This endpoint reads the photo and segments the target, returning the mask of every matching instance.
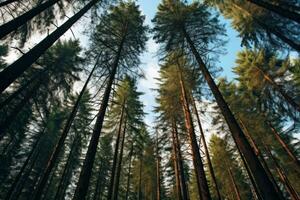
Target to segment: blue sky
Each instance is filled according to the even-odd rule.
[[[152,112],[155,105],[155,92],[151,89],[156,87],[156,82],[155,80],[158,76],[159,65],[156,55],[159,45],[157,44],[150,38],[147,44],[147,52],[145,52],[141,58],[142,64],[141,68],[143,69],[146,76],[146,78],[139,81],[138,89],[146,94],[142,95],[142,100],[145,106],[145,110],[148,114],[146,117],[146,123],[151,127],[153,127],[153,122],[155,118],[155,114]],[[232,67],[234,66],[236,55],[238,51],[242,50],[241,45],[240,47],[241,41],[237,32],[231,28],[229,21],[224,19],[221,16],[221,22],[225,24],[227,29],[228,41],[225,48],[226,50],[226,54],[220,56],[219,61],[217,65],[223,69],[221,76],[225,76],[229,79],[233,79]],[[143,13],[146,17],[146,22],[151,28],[151,20],[154,16],[158,5],[161,2],[158,0],[137,0]]]

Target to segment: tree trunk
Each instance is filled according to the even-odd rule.
[[[239,119],[239,120],[241,124],[245,134],[249,139],[256,154],[261,160],[262,164],[265,169],[265,170],[268,175],[274,186],[277,191],[277,192],[280,196],[281,199],[285,199],[284,198],[279,186],[278,185],[265,159],[261,153],[255,141],[249,132],[247,128],[241,119]]]
[[[280,166],[276,159],[272,153],[269,147],[265,145],[265,148],[268,154],[272,160],[275,165],[275,167],[281,181],[284,183],[285,187],[289,194],[292,200],[299,200],[300,198],[296,191],[289,181],[283,170]]]
[[[172,142],[173,154],[172,158],[173,157],[174,168],[176,181],[176,186],[177,198],[178,200],[182,200],[182,195],[181,190],[182,186],[181,185],[179,171],[177,151],[175,140],[175,133],[173,129],[172,131]]]
[[[241,198],[240,193],[234,178],[232,172],[230,168],[228,168],[228,172],[233,186],[234,186],[234,190],[237,200],[241,200]]]
[[[20,0],[7,0],[5,1],[0,3],[0,8],[10,4],[14,2],[18,1]]]
[[[186,180],[184,172],[183,161],[181,153],[181,147],[178,135],[177,125],[175,120],[174,120],[172,125],[174,130],[173,129],[175,136],[175,142],[177,151],[178,165],[180,177],[181,189],[182,199],[185,200],[189,200],[188,189],[186,182]]]
[[[161,200],[161,180],[160,163],[161,159],[159,151],[159,145],[158,130],[156,130],[156,200]]]
[[[108,105],[110,95],[112,86],[116,75],[120,57],[124,42],[125,42],[125,35],[124,35],[121,42],[118,50],[116,55],[116,59],[111,70],[110,76],[103,97],[102,102],[94,128],[88,149],[80,175],[78,184],[74,195],[73,200],[81,200],[85,198],[88,188],[90,178],[97,149],[97,147],[99,140],[105,115],[106,109]]]
[[[80,103],[82,97],[95,70],[97,66],[98,60],[98,58],[84,85],[74,105],[71,113],[65,125],[62,133],[48,161],[48,163],[42,176],[37,186],[35,200],[39,200],[42,194],[44,188],[51,172],[58,158],[60,152],[63,147],[66,138],[73,122],[76,116]]]
[[[281,137],[280,135],[269,121],[267,121],[267,123],[271,129],[276,139],[279,143],[289,156],[294,162],[297,166],[299,169],[300,165],[300,162],[296,156],[293,152]]]
[[[126,191],[125,200],[128,200],[130,188],[130,184],[131,170],[132,157],[133,153],[133,146],[134,148],[133,144],[134,144],[132,141],[131,149],[129,155],[129,164],[127,178],[127,184],[126,189],[127,187]],[[160,200],[159,198],[158,200]]]
[[[23,174],[24,174],[27,167],[30,161],[34,158],[34,154],[36,153],[36,148],[38,145],[42,137],[43,133],[41,133],[38,137],[34,143],[30,152],[28,156],[18,174],[14,180],[13,184],[11,185],[9,190],[7,194],[6,195],[5,200],[10,200],[12,195],[17,188],[17,186],[18,186]]]
[[[8,115],[2,123],[0,123],[0,140],[1,140],[6,131],[15,120],[24,107],[36,93],[39,87],[42,80],[40,78],[35,84],[25,95],[22,99],[13,109]]]
[[[115,147],[113,160],[113,164],[111,172],[111,176],[110,185],[107,196],[108,197],[106,198],[111,200],[113,197],[114,187],[115,183],[116,171],[117,167],[117,163],[119,151],[120,142],[122,130],[123,120],[124,122],[125,106],[125,100],[123,100],[122,107],[120,115],[120,119],[119,124],[117,137]]]
[[[101,177],[102,173],[101,172],[103,163],[101,162],[100,161],[100,165],[99,167],[97,181],[94,194],[93,200],[99,200],[100,196],[101,189],[102,183],[102,175]]]
[[[47,2],[40,4],[27,12],[16,18],[0,26],[0,40],[11,32],[14,31],[15,31],[21,26],[25,24],[25,23],[33,18],[45,10],[53,5],[59,1],[60,0],[48,0]],[[1,7],[1,3],[0,5]]]
[[[58,39],[76,22],[95,4],[100,0],[92,0],[77,13],[69,19],[62,25],[49,35],[45,38],[28,52],[25,54],[20,58],[0,72],[0,94],[21,75],[43,54],[44,54],[47,49],[52,46],[54,42]],[[2,33],[1,29],[0,33]]]
[[[300,15],[292,10],[290,9],[286,9],[274,4],[267,2],[264,0],[246,0],[260,7],[266,8],[265,9],[273,12],[283,17],[294,21],[300,24]]]
[[[127,123],[125,119],[124,123],[124,127],[122,136],[122,140],[120,148],[120,152],[118,160],[118,164],[117,171],[115,178],[113,189],[113,200],[117,200],[118,198],[119,184],[121,172],[121,170],[123,155],[124,145],[126,133],[126,125]]]
[[[214,184],[218,199],[221,200],[221,196],[217,182],[216,178],[211,161],[207,145],[205,137],[202,126],[200,118],[196,105],[194,97],[191,94],[191,96],[193,107],[194,112],[196,116],[200,132],[202,142],[204,147],[205,153],[207,160],[210,174],[212,178]]]
[[[191,145],[192,155],[195,173],[196,174],[198,190],[201,200],[210,200],[211,198],[207,181],[205,174],[204,167],[200,154],[199,147],[197,143],[196,135],[195,134],[194,127],[188,101],[186,92],[182,76],[182,72],[179,68],[180,82],[182,100],[182,104],[185,117],[185,122],[186,128],[188,132]]]
[[[139,176],[139,180],[138,195],[138,200],[142,200],[142,170],[143,164],[142,155],[140,158],[140,163]]]
[[[275,200],[279,199],[278,195],[275,188],[274,188],[263,167],[252,149],[243,132],[237,122],[233,114],[227,104],[209,72],[195,47],[193,42],[188,34],[183,27],[183,33],[199,65],[200,70],[202,71],[203,75],[207,82],[226,121],[232,134],[234,140],[237,146],[243,154],[246,161],[252,173],[258,187],[261,193],[262,198],[266,200]]]

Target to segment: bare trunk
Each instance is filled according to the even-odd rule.
[[[100,196],[101,188],[102,184],[102,180],[100,179],[102,179],[101,172],[103,163],[101,162],[100,161],[100,165],[99,167],[97,181],[94,194],[93,200],[99,200]]]
[[[158,130],[156,133],[156,161],[157,159],[156,166],[156,182],[157,180],[156,185],[156,200],[161,200],[161,180],[160,163],[160,158],[161,160],[159,152],[158,134]]]
[[[175,133],[173,129],[172,132],[172,142],[173,154],[172,158],[173,157],[174,170],[175,172],[176,186],[177,198],[178,200],[182,200],[181,185],[179,173],[178,158],[177,154],[178,156],[175,140]]]
[[[142,175],[143,161],[141,156],[140,160],[140,164],[139,175],[139,180],[138,195],[138,200],[142,200]]]
[[[182,99],[182,104],[185,117],[185,122],[186,128],[188,132],[191,145],[192,155],[195,173],[196,174],[198,190],[199,190],[199,195],[201,198],[201,200],[210,200],[211,198],[207,181],[205,174],[204,167],[200,154],[199,147],[197,143],[197,141],[192,120],[191,111],[190,113],[189,105],[185,88],[182,76],[180,69],[179,68],[180,82],[181,91]]]
[[[205,153],[207,160],[210,174],[212,178],[214,184],[218,199],[221,200],[221,196],[217,182],[216,178],[211,161],[207,145],[205,137],[202,126],[200,118],[196,105],[194,97],[191,95],[193,106],[194,112],[196,116],[198,124],[200,131],[201,139],[204,147]]]
[[[241,200],[241,198],[240,193],[234,178],[232,172],[230,168],[228,168],[228,172],[232,183],[234,187],[234,190],[237,200]]]
[[[76,22],[94,5],[100,0],[92,0],[77,13],[69,19],[62,25],[44,39],[29,51],[20,58],[0,72],[0,94],[9,86],[21,75],[43,54],[44,54],[47,49],[52,46],[54,42],[58,39]],[[2,30],[0,30],[0,33],[2,33]]]
[[[125,200],[128,200],[130,189],[130,184],[131,170],[132,160],[133,150],[134,144],[132,141],[131,149],[129,155],[129,164],[127,178],[127,182],[126,191]]]
[[[262,7],[279,15],[283,17],[294,21],[300,24],[300,15],[292,10],[293,9],[286,9],[272,3],[267,2],[264,0],[246,0],[260,7]]]
[[[97,60],[84,85],[74,105],[71,113],[65,125],[62,133],[59,139],[59,140],[54,148],[48,161],[47,165],[41,178],[37,186],[36,191],[36,195],[34,198],[35,200],[39,200],[42,194],[44,188],[51,172],[58,158],[60,152],[63,147],[65,140],[66,139],[73,122],[75,118],[83,95],[95,70],[96,69],[98,60]]]
[[[243,132],[237,122],[233,114],[227,104],[218,88],[210,74],[205,64],[199,54],[193,42],[188,34],[183,27],[183,33],[189,45],[191,50],[195,57],[199,65],[199,67],[211,90],[222,113],[227,123],[232,134],[234,140],[237,146],[243,154],[248,166],[252,173],[262,197],[266,200],[275,200],[280,199],[275,189],[272,184],[259,160],[252,149]]]
[[[84,199],[87,193],[94,161],[101,132],[104,119],[109,100],[110,95],[112,86],[116,75],[120,57],[123,46],[125,39],[125,35],[124,35],[121,42],[118,50],[116,56],[110,75],[103,97],[102,103],[99,111],[90,141],[82,169],[79,179],[78,183],[73,200],[80,200]]]

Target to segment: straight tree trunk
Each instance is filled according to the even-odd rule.
[[[100,136],[104,119],[105,115],[106,109],[108,105],[110,95],[114,79],[117,72],[118,64],[119,66],[119,61],[124,42],[125,42],[125,34],[124,34],[117,52],[115,61],[114,61],[106,88],[104,93],[102,102],[94,128],[91,139],[89,144],[88,149],[80,175],[78,183],[73,200],[80,200],[84,199],[87,193],[89,183],[93,166],[94,161]]]
[[[20,0],[7,0],[0,3],[0,8],[10,4],[14,2],[15,2]]]
[[[280,194],[280,198],[283,199],[284,199],[283,195],[269,167],[264,157],[258,147],[258,146],[253,138],[249,132],[247,128],[241,119],[239,119],[241,125],[244,130],[244,134],[245,132],[246,137],[248,137],[257,156],[261,159],[262,165],[263,165],[265,170],[268,175],[274,186],[277,191],[278,194]]]
[[[234,178],[232,172],[230,168],[228,168],[228,172],[233,186],[234,188],[234,190],[237,200],[241,200],[241,196],[238,188]]]
[[[161,178],[160,165],[161,157],[160,159],[159,147],[158,130],[156,130],[156,200],[161,200]]]
[[[66,138],[74,120],[76,116],[80,103],[82,97],[96,68],[97,67],[98,59],[97,60],[84,85],[74,105],[71,113],[65,125],[62,133],[48,161],[47,165],[41,178],[37,186],[36,191],[36,195],[33,199],[38,200],[42,197],[41,196],[44,188],[46,184],[50,174],[58,158],[60,152],[63,147]]]
[[[134,143],[132,141],[131,148],[129,155],[129,164],[127,178],[126,191],[125,200],[128,200],[130,189],[130,183],[131,171],[132,159]],[[159,198],[158,200],[160,200]]]
[[[289,181],[286,175],[283,170],[280,166],[275,157],[272,153],[269,147],[265,145],[265,148],[268,154],[272,160],[275,165],[276,170],[279,176],[280,180],[284,183],[285,187],[289,194],[292,200],[299,200],[300,198],[297,192]]]
[[[260,7],[265,8],[265,9],[273,12],[283,17],[294,21],[300,24],[300,15],[292,10],[291,9],[287,9],[283,8],[280,6],[267,2],[264,0],[247,0],[247,1],[252,3]]]
[[[43,54],[44,54],[47,49],[52,46],[54,42],[58,39],[76,22],[94,5],[100,0],[92,0],[77,13],[69,19],[62,25],[45,38],[28,52],[21,57],[13,63],[0,72],[0,94],[9,86],[21,75]],[[1,30],[0,33],[2,32]]]
[[[34,143],[30,152],[28,156],[18,174],[14,180],[13,184],[11,185],[9,190],[7,194],[6,195],[5,200],[10,200],[12,195],[17,188],[18,184],[20,181],[22,177],[22,176],[25,172],[25,171],[29,164],[31,160],[33,160],[35,152],[36,154],[36,149],[43,135],[43,133],[41,133],[38,137]]]
[[[276,191],[276,190],[272,184],[259,160],[255,154],[234,116],[227,104],[218,88],[205,65],[188,33],[183,26],[183,33],[199,65],[199,67],[211,90],[224,117],[227,123],[232,134],[234,140],[237,146],[243,154],[246,161],[257,185],[263,199],[268,200],[275,200],[280,199]]]
[[[117,165],[119,150],[120,142],[122,131],[122,127],[124,119],[125,109],[125,99],[122,104],[122,107],[120,115],[120,119],[119,124],[117,137],[115,147],[114,153],[113,162],[111,173],[111,177],[109,191],[108,189],[107,199],[111,200],[113,197],[113,193],[115,182],[116,173]]]
[[[120,152],[118,160],[118,164],[117,171],[115,178],[113,190],[113,200],[117,200],[118,198],[119,184],[121,172],[122,162],[123,157],[124,145],[126,133],[126,125],[127,123],[125,119],[123,132],[122,136],[122,140],[120,148]]]
[[[281,137],[280,135],[271,123],[272,122],[267,121],[267,123],[269,126],[276,139],[279,143],[289,156],[294,162],[297,166],[299,169],[300,165],[300,162],[296,156],[286,143]]]
[[[207,145],[204,133],[201,122],[200,118],[196,105],[194,97],[191,95],[192,102],[193,106],[194,112],[196,116],[199,128],[202,142],[204,147],[205,153],[207,159],[209,171],[213,181],[213,185],[214,184],[218,199],[221,200],[221,196],[217,182],[216,178],[211,161]]]
[[[175,141],[175,134],[173,130],[172,131],[172,139],[173,155],[173,159],[174,167],[176,182],[176,186],[177,198],[178,200],[182,200],[182,195],[181,190],[182,186],[181,185],[179,171],[177,152]]]
[[[103,163],[101,162],[99,167],[97,181],[94,194],[93,200],[98,200],[100,197],[101,188],[102,182],[102,178],[101,174],[102,175],[101,171],[102,169]]]
[[[186,180],[184,172],[183,161],[181,153],[181,147],[178,135],[177,125],[175,120],[174,119],[172,126],[175,136],[175,141],[177,150],[178,164],[180,177],[181,189],[182,199],[185,200],[189,200],[188,189],[186,182]]]
[[[25,95],[22,99],[13,109],[8,115],[2,123],[0,123],[0,141],[6,132],[7,130],[15,120],[20,112],[22,111],[24,107],[36,93],[38,89],[40,86],[42,80],[40,78],[35,84]]]
[[[138,192],[138,200],[142,200],[142,174],[143,162],[142,158],[143,159],[141,155],[140,162],[139,177],[139,185],[138,189],[139,187]]]
[[[21,26],[25,24],[25,23],[33,18],[47,9],[59,1],[60,0],[48,0],[47,2],[40,4],[27,12],[16,18],[0,26],[0,40],[11,32],[14,31],[15,31]],[[0,6],[1,8],[1,3]],[[3,3],[5,3],[4,1]]]
[[[184,84],[181,71],[179,68],[180,82],[181,91],[182,99],[182,104],[185,117],[185,122],[186,128],[188,132],[191,145],[192,155],[195,173],[197,178],[197,184],[199,192],[199,196],[201,197],[201,200],[210,200],[211,198],[207,181],[205,174],[204,167],[200,154],[200,150],[197,141],[192,120],[192,118],[187,97],[187,95]]]

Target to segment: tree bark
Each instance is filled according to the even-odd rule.
[[[18,1],[20,0],[7,0],[5,1],[0,3],[0,8],[10,4],[14,2]]]
[[[84,85],[74,105],[71,113],[65,125],[62,133],[59,139],[59,140],[54,148],[52,153],[48,161],[47,165],[41,178],[40,179],[38,184],[36,188],[36,195],[33,199],[38,200],[42,197],[41,196],[44,188],[46,184],[50,174],[58,158],[60,152],[63,147],[66,138],[74,120],[76,116],[80,103],[82,97],[95,70],[97,66],[98,60],[98,58]]]
[[[207,145],[204,133],[201,122],[200,118],[196,105],[194,97],[191,95],[192,102],[193,106],[194,112],[196,116],[199,128],[202,142],[204,147],[205,153],[207,160],[210,174],[212,178],[214,184],[218,199],[221,200],[221,196],[217,182],[216,178],[211,161]]]
[[[182,195],[181,190],[182,186],[181,185],[179,172],[178,159],[177,149],[175,141],[175,133],[173,129],[172,132],[172,142],[173,154],[172,158],[173,157],[174,168],[176,181],[176,186],[177,198],[178,200],[182,200]]]
[[[94,5],[100,0],[92,0],[77,13],[69,19],[62,25],[49,35],[45,38],[28,52],[25,54],[20,58],[0,72],[0,94],[9,86],[33,64],[48,48],[52,46],[54,42],[58,39],[76,22]],[[2,31],[1,29],[0,34]]]
[[[122,104],[122,107],[120,115],[120,119],[119,124],[117,137],[115,147],[113,160],[113,164],[111,172],[111,176],[110,185],[107,196],[108,197],[106,198],[111,200],[113,197],[113,192],[115,183],[116,171],[117,167],[117,163],[119,151],[120,142],[122,130],[123,120],[124,122],[125,106],[125,99]]]
[[[143,164],[142,155],[140,158],[140,163],[139,176],[139,180],[138,195],[138,200],[142,200],[142,172]]]
[[[174,130],[173,129],[175,136],[175,140],[177,151],[178,163],[180,178],[181,185],[181,189],[182,199],[184,200],[188,200],[190,199],[188,193],[188,188],[186,183],[186,179],[185,177],[184,170],[183,161],[181,153],[181,147],[178,135],[177,125],[175,120],[174,120],[172,125]]]
[[[126,191],[125,200],[128,200],[130,188],[130,183],[131,171],[131,167],[132,159],[134,143],[132,141],[131,148],[129,155],[129,164],[127,178],[127,182],[126,186],[127,184],[126,189],[127,187]],[[160,200],[159,198],[158,200]]]
[[[47,2],[40,4],[27,12],[16,18],[0,26],[0,40],[2,39],[11,32],[16,30],[21,26],[25,24],[25,23],[33,18],[39,14],[59,1],[60,0],[48,0]],[[1,8],[1,3],[0,6]],[[4,1],[3,3],[5,3]]]
[[[189,45],[191,50],[195,57],[199,65],[199,67],[211,90],[224,117],[227,123],[232,134],[234,140],[237,146],[243,154],[246,161],[249,167],[263,199],[268,200],[275,200],[279,199],[278,195],[275,188],[274,188],[263,167],[254,152],[237,122],[233,114],[227,104],[218,88],[210,74],[206,66],[195,47],[193,42],[183,26],[183,33]]]
[[[80,175],[78,184],[74,194],[73,200],[80,200],[84,199],[87,193],[90,178],[96,153],[99,140],[105,115],[106,109],[108,105],[110,95],[114,79],[117,72],[118,64],[119,66],[119,61],[124,42],[125,42],[125,35],[126,37],[125,33],[124,35],[119,46],[119,48],[116,55],[116,58],[113,64],[108,82],[103,97],[101,106],[98,114],[97,117],[88,149]]]
[[[121,172],[121,170],[123,155],[124,145],[126,133],[126,125],[127,123],[125,119],[124,123],[124,127],[122,136],[122,140],[120,148],[120,152],[118,160],[118,164],[117,171],[115,178],[113,190],[113,200],[117,200],[118,198],[119,184]]]
[[[237,200],[241,200],[241,196],[238,188],[234,178],[232,172],[230,168],[228,168],[228,172],[232,183],[234,187],[234,190]]]
[[[275,5],[271,3],[269,3],[263,0],[247,0],[247,1],[252,3],[260,7],[262,7],[267,10],[271,11],[283,17],[294,21],[300,24],[300,15],[292,10],[290,9],[286,9],[279,6]]]
[[[99,167],[97,181],[94,194],[93,200],[97,200],[101,197],[100,196],[102,181],[102,175],[101,177],[102,173],[101,172],[103,163],[101,162]]]
[[[187,95],[184,84],[181,70],[179,69],[181,93],[182,100],[182,104],[185,117],[185,122],[186,128],[188,132],[191,145],[192,155],[195,173],[196,174],[198,190],[199,190],[199,195],[201,198],[201,200],[210,200],[211,198],[207,181],[205,174],[204,167],[200,154],[199,147],[197,143],[196,135],[195,134],[194,127],[187,97]]]
[[[159,151],[159,145],[158,130],[156,130],[156,200],[161,200],[161,180],[160,163],[161,159]]]

